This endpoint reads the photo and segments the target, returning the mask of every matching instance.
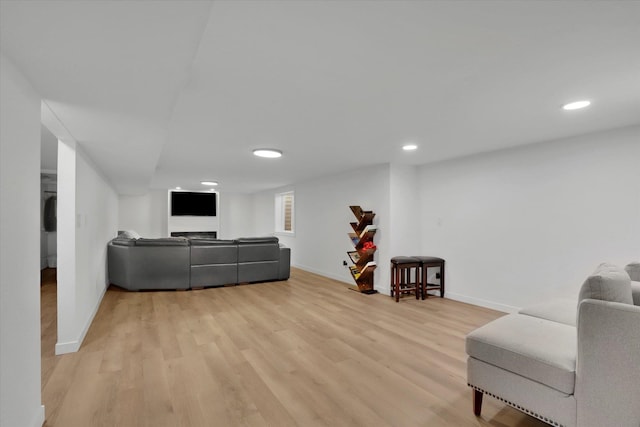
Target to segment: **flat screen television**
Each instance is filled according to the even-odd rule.
[[[199,192],[171,191],[171,216],[216,216],[216,198],[217,194],[213,192]]]

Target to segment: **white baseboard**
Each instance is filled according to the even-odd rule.
[[[55,348],[55,355],[59,355],[76,352],[78,351],[81,345],[81,342],[77,340],[73,340],[75,341],[61,342],[56,343]]]
[[[56,343],[55,348],[55,354],[58,355],[76,352],[80,349],[82,343],[91,325],[96,314],[103,299],[107,289],[107,285],[105,285],[97,302],[95,305],[80,334],[76,340],[65,342],[60,342]]]
[[[354,285],[354,283],[348,281],[343,277],[338,276],[322,271],[306,266],[302,265],[292,265],[292,267],[319,275],[325,277],[344,283],[351,285]]]
[[[445,298],[491,309],[507,313],[514,313],[519,311],[520,307],[511,306],[491,301],[460,294],[445,291]],[[293,267],[329,278],[353,286],[353,282],[346,281],[343,277],[339,277],[335,275],[306,266],[302,265],[291,265]],[[375,286],[375,289],[379,292],[386,295],[390,295],[390,290],[388,286],[381,285],[383,286]],[[439,295],[439,290],[436,295]]]
[[[36,410],[36,412],[33,417],[31,423],[27,426],[32,427],[42,427],[45,421],[45,407],[46,406],[42,405]]]
[[[482,299],[477,298],[459,294],[449,292],[445,290],[445,298],[446,298],[462,302],[495,310],[507,313],[514,313],[519,311],[521,307],[516,307]]]

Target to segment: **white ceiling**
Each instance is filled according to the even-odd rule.
[[[123,195],[141,193],[151,188],[200,188],[200,180],[218,180],[221,191],[250,192],[276,187],[361,166],[392,162],[419,164],[481,152],[640,123],[640,1],[248,1],[1,1],[0,6],[0,50],[25,74],[63,124]],[[276,147],[286,154],[279,160],[254,159],[252,148]],[[565,112],[558,107],[565,102],[585,98],[594,102],[587,110]],[[419,145],[417,152],[405,153],[399,147],[409,139]]]

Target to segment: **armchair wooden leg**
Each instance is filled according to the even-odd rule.
[[[481,414],[482,402],[483,398],[483,394],[482,392],[475,389],[473,389],[473,407],[474,415],[476,416],[480,416]]]

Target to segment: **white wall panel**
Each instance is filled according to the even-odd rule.
[[[420,182],[422,231],[421,240],[423,253],[436,254],[447,260],[447,294],[455,298],[508,311],[559,295],[575,297],[585,278],[602,262],[608,261],[623,265],[640,257],[640,126],[467,157],[420,167]]]

